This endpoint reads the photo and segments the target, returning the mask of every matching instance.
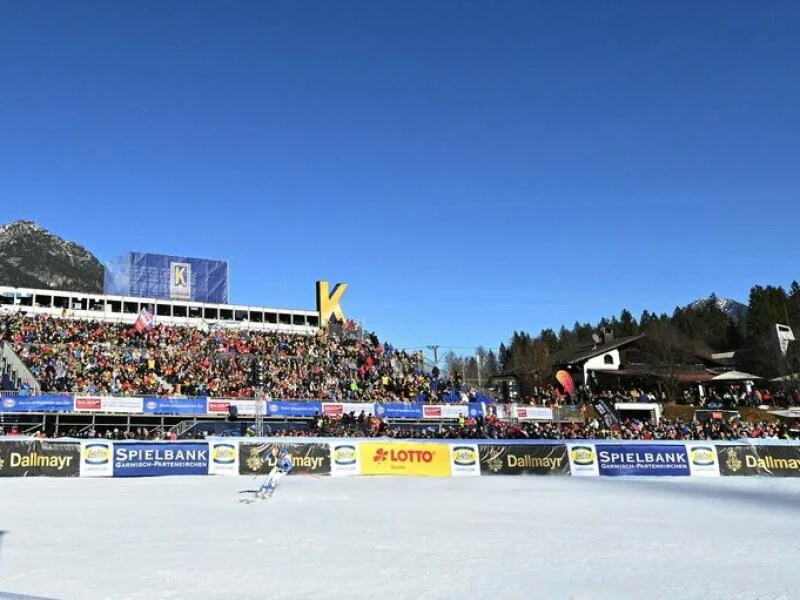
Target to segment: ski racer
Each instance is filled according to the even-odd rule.
[[[275,465],[265,481],[262,485],[259,494],[262,498],[268,495],[272,495],[276,488],[278,480],[292,471],[293,467],[291,456],[285,449],[274,446],[270,452],[270,454],[275,461]]]

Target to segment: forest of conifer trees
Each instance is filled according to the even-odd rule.
[[[775,323],[788,324],[800,338],[800,284],[794,280],[788,289],[780,286],[752,286],[747,305],[719,299],[715,296],[675,309],[672,314],[659,314],[644,310],[637,319],[628,309],[623,309],[618,316],[605,317],[595,324],[575,322],[571,327],[563,326],[557,331],[547,327],[535,334],[523,331],[514,331],[508,342],[501,344],[496,353],[479,346],[475,356],[463,357],[450,352],[444,357],[446,370],[471,383],[486,382],[493,376],[504,373],[527,373],[533,381],[552,381],[552,365],[550,358],[553,354],[592,342],[592,336],[604,327],[610,327],[617,338],[642,334],[652,338],[666,339],[688,351],[707,356],[717,352],[744,351],[745,362],[737,366],[765,378],[800,372],[800,342],[791,343],[785,358],[776,355],[772,336]]]

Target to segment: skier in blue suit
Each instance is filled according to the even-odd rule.
[[[268,495],[271,496],[274,492],[276,488],[278,480],[292,471],[293,467],[291,456],[285,449],[274,446],[271,451],[271,455],[275,460],[275,465],[259,491],[259,495],[263,498]]]

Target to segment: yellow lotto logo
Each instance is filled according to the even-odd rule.
[[[367,475],[414,476],[432,476],[447,477],[451,475],[450,454],[449,447],[445,444],[420,444],[395,442],[379,443],[365,442],[358,445],[358,449],[361,466],[362,474]]]
[[[478,459],[478,454],[472,447],[464,446],[452,447],[452,452],[453,462],[455,465],[464,467],[477,465]]]
[[[573,463],[577,465],[586,466],[594,464],[596,459],[594,450],[588,446],[579,446],[577,447],[573,447],[571,451],[571,456]]]
[[[693,465],[700,466],[712,466],[716,464],[716,456],[713,447],[693,447],[690,453],[690,458]]]
[[[85,445],[82,453],[84,462],[89,465],[100,465],[107,464],[111,459],[111,449],[108,445],[101,443],[90,443]]]
[[[356,446],[354,445],[339,445],[334,448],[333,457],[334,463],[344,466],[355,465],[357,461]]]
[[[232,444],[218,444],[213,447],[212,452],[212,462],[219,464],[233,464],[236,459],[236,447]]]

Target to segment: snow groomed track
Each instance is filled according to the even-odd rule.
[[[0,480],[0,528],[7,530],[0,554],[0,591],[71,600],[188,598],[197,599],[265,599],[449,598],[626,599],[674,598],[711,600],[797,598],[796,567],[800,554],[800,479],[571,478],[567,477],[385,478],[288,477],[272,500],[246,505],[237,503],[238,491],[253,484],[253,477],[188,477],[137,479],[71,479],[33,478]]]

